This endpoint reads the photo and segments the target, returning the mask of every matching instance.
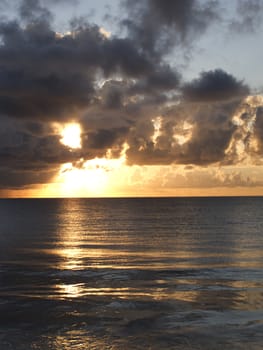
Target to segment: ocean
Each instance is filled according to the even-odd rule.
[[[126,199],[0,199],[0,350],[72,350],[177,349],[183,350],[198,349],[247,349],[263,349],[263,197],[237,197],[233,198],[132,198]]]

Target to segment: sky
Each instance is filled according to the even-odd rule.
[[[202,196],[263,195],[263,87],[262,78],[263,0],[78,0],[0,0],[0,197],[94,197],[145,196]]]

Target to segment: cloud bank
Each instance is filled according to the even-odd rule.
[[[258,100],[258,106],[248,107],[245,99],[251,92],[246,83],[220,68],[200,72],[200,76],[185,82],[183,70],[168,58],[175,52],[189,52],[195,41],[207,31],[212,24],[220,20],[222,15],[218,1],[176,0],[166,0],[122,1],[122,17],[118,22],[123,34],[106,36],[98,25],[76,19],[70,23],[68,33],[57,33],[54,28],[55,18],[50,9],[47,1],[24,0],[18,3],[19,15],[16,19],[1,18],[0,23],[0,188],[18,188],[32,184],[48,182],[64,163],[105,156],[110,149],[112,157],[119,157],[123,149],[123,145],[127,144],[127,165],[160,165],[179,164],[205,166],[212,164],[237,164],[238,153],[235,149],[237,141],[246,144],[253,139],[255,146],[248,146],[245,151],[259,159],[263,148],[263,108]],[[80,123],[82,128],[82,149],[71,150],[60,142],[61,137],[54,125],[66,123],[73,120]],[[243,107],[250,110],[246,113],[251,130],[245,130],[240,116]],[[243,21],[247,23],[250,19],[244,18],[231,24],[236,26]],[[256,0],[247,15],[258,9]],[[248,2],[241,1],[239,7],[249,6]]]

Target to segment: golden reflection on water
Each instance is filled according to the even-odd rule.
[[[234,224],[228,232],[222,225],[221,231],[215,233],[206,227],[199,234],[190,230],[192,224],[184,225],[184,231],[180,231],[176,224],[167,231],[165,223],[157,220],[155,228],[149,218],[149,223],[131,218],[124,217],[120,224],[115,222],[116,208],[109,214],[99,206],[93,205],[91,214],[87,201],[84,209],[82,201],[59,201],[61,206],[54,215],[56,220],[47,223],[52,229],[49,234],[43,234],[45,227],[39,231],[38,240],[25,247],[21,254],[10,260],[3,282],[9,284],[1,286],[0,295],[12,304],[7,318],[10,325],[11,335],[15,333],[11,327],[18,320],[28,333],[30,324],[35,337],[43,323],[43,339],[48,337],[48,344],[36,344],[35,348],[48,349],[127,349],[126,338],[133,346],[133,339],[137,339],[140,331],[145,339],[151,339],[151,331],[156,332],[157,340],[167,336],[167,344],[156,342],[156,348],[164,349],[174,345],[183,349],[189,346],[180,347],[180,331],[184,332],[184,339],[197,327],[196,337],[202,338],[205,333],[213,340],[213,332],[229,330],[233,329],[233,333],[227,333],[235,338],[237,329],[243,342],[243,329],[260,340],[260,328],[252,328],[250,321],[257,322],[262,320],[263,301],[262,250],[256,240],[240,238],[239,229]],[[170,343],[172,333],[176,335],[176,343]],[[115,339],[123,340],[123,344],[114,345]],[[141,343],[139,348],[152,348]],[[22,307],[16,308],[20,299]],[[3,325],[6,318],[3,312]],[[247,320],[241,318],[247,314]],[[17,333],[21,332],[17,324]]]
[[[80,283],[75,283],[77,284],[61,284],[57,285],[57,289],[59,292],[59,297],[63,299],[66,298],[74,298],[81,297],[83,294],[84,284]]]
[[[56,253],[62,257],[62,259],[60,263],[60,269],[63,270],[75,270],[79,268],[80,266],[81,253],[81,249],[75,247],[73,248],[63,249],[63,248],[56,251]]]
[[[92,349],[94,344],[101,345],[101,349],[104,349],[104,343],[98,339],[89,335],[87,331],[79,329],[75,330],[74,329],[72,330],[68,330],[56,335],[57,336],[50,337],[49,343],[52,349],[57,350],[70,350],[74,349],[81,350],[85,350],[89,349],[89,347],[92,343]]]
[[[95,288],[89,287],[82,283],[78,283],[74,284],[60,284],[56,285],[57,293],[57,299],[72,299],[82,297],[93,296],[102,297],[100,296],[107,297],[111,297],[119,299],[126,299],[124,300],[133,299],[137,299],[141,300],[141,298],[148,299],[152,299],[159,300],[164,299],[168,296],[166,294],[161,292],[161,290],[151,289],[147,291],[143,291],[139,289],[130,287],[117,287],[119,288],[111,287],[101,287]]]
[[[260,265],[260,249],[254,249],[252,257],[249,250],[242,250],[238,242],[234,242],[230,256],[230,251],[208,250],[204,251],[198,240],[194,240],[185,234],[179,235],[165,246],[152,241],[143,249],[133,249],[129,250],[129,246],[141,246],[135,239],[141,239],[144,245],[143,237],[123,235],[120,243],[120,237],[103,230],[99,223],[106,220],[101,211],[98,219],[93,212],[93,218],[89,222],[89,213],[81,207],[81,201],[63,201],[63,206],[58,219],[56,248],[49,249],[48,254],[58,256],[56,269],[63,271],[75,271],[93,269],[99,270],[105,268],[114,270],[119,269],[141,269],[154,270],[171,269],[171,265],[177,269],[197,269],[207,267],[207,262],[210,258],[209,268],[240,267],[250,267]],[[158,284],[149,286],[139,281],[114,282],[114,277],[109,276],[108,280],[90,282],[88,278],[83,281],[79,280],[75,283],[67,283],[63,282],[56,284],[54,297],[63,299],[90,296],[104,296],[122,299],[140,298],[160,300],[175,300],[193,303],[209,303],[209,297],[214,298],[211,302],[216,301],[222,306],[240,307],[245,303],[257,304],[260,297],[257,291],[252,292],[253,286],[248,286],[248,281],[244,282],[232,280],[224,281],[225,288],[217,292],[216,288],[222,288],[208,278],[207,282],[199,280],[179,280],[176,276],[172,286],[164,281],[164,287]],[[250,295],[244,294],[241,289],[250,288]],[[186,290],[175,289],[176,285],[183,286]],[[230,288],[236,289],[231,293]],[[212,246],[213,242],[206,242]],[[133,283],[140,283],[137,287]],[[216,258],[215,263],[212,258]]]
[[[51,252],[59,258],[56,260],[59,265],[55,267],[62,271],[69,270],[77,270],[83,268],[83,260],[85,257],[85,251],[82,247],[84,237],[83,236],[84,232],[81,223],[86,219],[84,217],[78,201],[68,201],[66,200],[61,203],[63,207],[58,218],[59,223],[57,230],[57,236],[58,238],[57,247]],[[59,298],[65,299],[66,298],[77,298],[82,296],[84,292],[85,286],[83,283],[61,283],[56,285]]]
[[[58,242],[57,247],[54,253],[59,257],[59,266],[56,266],[61,270],[79,270],[85,268],[85,259],[90,258],[91,254],[90,249],[86,250],[85,246],[89,232],[86,231],[90,228],[86,224],[87,215],[90,215],[81,208],[81,204],[78,200],[74,201],[69,201],[65,200],[63,203],[64,209],[59,217],[59,223],[57,232],[59,241]],[[93,255],[98,256],[101,254],[100,249],[94,249]]]

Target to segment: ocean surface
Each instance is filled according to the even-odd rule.
[[[263,349],[263,197],[247,198],[165,198],[117,199],[0,199],[0,350],[33,350],[140,349],[181,349],[225,349]]]

